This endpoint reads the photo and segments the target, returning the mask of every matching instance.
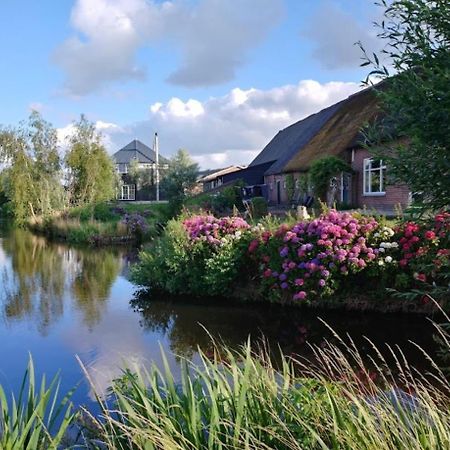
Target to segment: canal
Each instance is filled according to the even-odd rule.
[[[370,351],[370,344],[365,340],[364,335],[377,344],[399,345],[411,359],[419,365],[423,363],[420,354],[409,341],[414,341],[432,353],[435,349],[432,326],[426,317],[415,315],[337,312],[289,308],[276,305],[252,304],[237,304],[225,301],[215,302],[172,301],[166,298],[149,298],[139,295],[138,288],[129,281],[130,266],[136,258],[136,250],[124,248],[76,248],[52,242],[23,230],[0,230],[0,382],[6,390],[18,391],[29,355],[32,355],[38,375],[45,373],[50,378],[60,371],[63,392],[78,384],[74,397],[74,403],[92,406],[93,396],[76,356],[81,360],[99,393],[105,393],[113,380],[118,377],[125,366],[134,367],[161,362],[161,348],[168,354],[171,367],[177,372],[179,357],[196,358],[198,346],[208,353],[213,349],[210,335],[235,348],[247,341],[249,334],[255,343],[263,339],[274,353],[279,345],[285,353],[307,355],[309,351],[308,342],[321,345],[326,339],[333,339],[332,333],[318,317],[324,320],[341,335],[350,334],[363,353]]]

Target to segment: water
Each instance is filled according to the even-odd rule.
[[[407,340],[414,340],[432,353],[435,349],[431,326],[425,317],[410,315],[359,314],[346,312],[307,311],[271,305],[238,305],[227,302],[175,302],[164,298],[142,301],[138,304],[133,300],[137,289],[128,279],[130,265],[136,254],[132,249],[77,249],[58,243],[52,243],[25,230],[0,231],[0,383],[7,389],[18,390],[29,355],[32,355],[38,374],[46,373],[50,378],[60,370],[63,390],[67,390],[79,383],[74,399],[75,404],[92,405],[93,396],[76,356],[81,360],[98,391],[105,392],[113,379],[121,375],[121,367],[161,362],[160,347],[170,353],[169,363],[176,373],[178,362],[173,353],[195,359],[198,345],[208,353],[213,346],[206,330],[234,348],[245,342],[250,334],[255,341],[264,335],[270,347],[276,349],[279,344],[287,354],[308,352],[307,340],[319,344],[332,334],[317,318],[318,314],[340,333],[349,332],[363,351],[369,350],[369,346],[361,336],[366,335],[376,343],[399,344],[413,360],[421,364],[419,354]]]

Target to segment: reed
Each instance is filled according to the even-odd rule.
[[[40,384],[36,380],[33,362],[30,358],[17,399],[13,394],[9,399],[0,385],[0,449],[5,450],[54,450],[62,448],[69,448],[65,444],[66,434],[70,426],[74,423],[76,416],[70,401],[73,390],[59,399],[59,380],[57,376],[47,385],[45,376],[42,377]]]
[[[338,345],[329,343],[322,347],[312,346],[313,362],[281,355],[281,361],[274,367],[267,352],[252,353],[249,343],[237,353],[218,347],[211,357],[199,351],[199,362],[194,364],[182,359],[180,383],[176,379],[163,355],[164,364],[162,370],[154,365],[149,369],[127,372],[112,388],[112,405],[98,398],[103,411],[103,419],[97,422],[102,436],[101,443],[111,449],[181,449],[185,450],[260,449],[298,450],[303,449],[365,449],[369,450],[418,449],[450,449],[450,384],[445,375],[428,354],[431,370],[424,374],[411,367],[399,349],[388,348],[393,365],[387,362],[380,350],[372,346],[376,357],[369,358],[370,371],[367,362],[368,358],[361,354],[351,341],[345,342],[341,339]],[[437,326],[437,332],[443,336],[447,351],[450,351],[448,336],[443,329]]]

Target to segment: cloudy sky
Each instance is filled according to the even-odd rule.
[[[159,132],[161,153],[172,156],[178,148],[186,148],[204,168],[221,167],[231,163],[248,164],[278,130],[345,97],[359,89],[366,72],[359,67],[361,54],[354,43],[360,39],[370,51],[379,47],[373,23],[381,13],[370,0],[38,0],[2,0],[0,6],[0,48],[1,52],[0,89],[0,124],[14,124],[27,117],[31,109],[37,109],[65,135],[70,131],[70,124],[83,112],[97,125],[111,154],[136,137],[149,145],[155,130]]]

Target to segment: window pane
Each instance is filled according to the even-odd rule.
[[[366,170],[364,173],[364,191],[365,193],[369,193],[370,191],[370,171]]]
[[[371,167],[372,169],[376,169],[380,168],[381,164],[381,161],[379,160],[371,160]]]
[[[377,171],[373,171],[372,170],[371,175],[370,192],[381,192],[381,187],[380,183],[381,183],[380,171],[378,169]]]

